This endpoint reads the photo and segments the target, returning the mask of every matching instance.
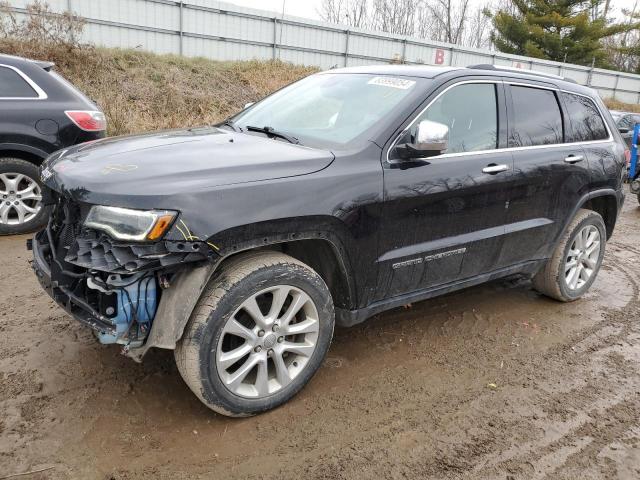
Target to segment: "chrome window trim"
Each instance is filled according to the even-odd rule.
[[[3,100],[44,100],[48,98],[48,96],[45,91],[28,76],[23,72],[19,69],[13,66],[4,64],[0,64],[0,68],[7,68],[17,73],[36,93],[38,97],[0,97],[0,101]]]
[[[477,83],[482,84],[490,83],[495,84],[503,84],[522,86],[533,88],[538,88],[580,96],[587,98],[595,105],[608,133],[608,139],[574,142],[570,142],[518,147],[512,147],[500,148],[467,152],[447,153],[431,157],[428,159],[434,159],[453,158],[462,156],[483,155],[494,153],[511,152],[525,150],[568,147],[573,146],[594,145],[608,143],[612,142],[614,139],[608,124],[605,119],[601,107],[588,95],[563,89],[539,85],[506,80],[478,80],[468,80],[455,83],[447,87],[423,108],[414,118],[407,127],[400,132],[387,150],[386,155],[386,163],[390,165],[398,162],[390,160],[389,155],[391,151],[396,145],[399,140],[415,123],[420,116],[442,95],[454,87],[465,84],[473,84]]]

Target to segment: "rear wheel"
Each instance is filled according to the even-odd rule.
[[[604,255],[606,239],[606,232],[602,217],[594,211],[582,209],[577,214],[572,221],[557,246],[551,259],[549,259],[544,267],[533,279],[534,288],[543,294],[560,301],[567,302],[576,300],[584,294],[594,282],[601,265]]]
[[[39,179],[38,167],[30,162],[14,158],[0,158],[0,235],[27,233],[41,229],[47,222],[47,210],[42,203],[42,188]]]
[[[322,278],[308,266],[284,254],[273,252],[257,252],[230,262],[209,284],[195,309],[175,352],[178,368],[186,383],[205,405],[218,412],[230,416],[249,416],[278,406],[293,397],[309,380],[321,364],[329,347],[334,328],[334,311],[331,296]]]

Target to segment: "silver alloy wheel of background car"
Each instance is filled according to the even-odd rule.
[[[586,225],[575,236],[568,253],[565,263],[565,279],[567,288],[571,290],[578,290],[587,283],[596,270],[600,253],[601,243],[600,233],[597,227],[593,225]]]
[[[219,338],[215,360],[218,374],[226,388],[236,395],[249,398],[263,398],[279,391],[290,383],[305,367],[316,348],[319,329],[318,311],[314,303],[308,295],[296,287],[285,285],[277,285],[260,291],[244,301],[226,323]]]
[[[42,196],[40,187],[35,180],[24,174],[7,172],[0,174],[0,199],[2,202],[0,205],[0,224],[13,225],[19,225],[27,223],[37,216],[42,207]]]

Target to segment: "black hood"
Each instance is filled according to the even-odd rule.
[[[222,186],[303,175],[322,170],[335,159],[331,152],[292,144],[260,135],[243,134],[212,127],[205,127],[123,137],[115,137],[88,143],[55,153],[43,165],[42,178],[51,189],[68,194],[77,201],[135,207],[137,201],[178,195],[193,194]]]

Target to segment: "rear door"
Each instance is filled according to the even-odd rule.
[[[383,225],[380,237],[379,278],[376,295],[380,299],[431,288],[497,269],[504,230],[509,179],[512,169],[512,153],[499,149],[506,145],[506,111],[503,87],[501,81],[462,81],[443,88],[421,113],[417,115],[395,143],[406,143],[414,135],[419,121],[428,120],[448,125],[449,131],[448,152],[416,162],[406,163],[394,161],[394,149],[390,148],[384,170],[384,188]]]
[[[569,117],[574,109],[564,109],[562,93],[556,88],[534,83],[508,83],[507,90],[509,121],[509,145],[514,155],[514,172],[510,189],[505,241],[501,259],[503,263],[516,264],[549,257],[557,237],[574,208],[587,192],[590,184],[590,175],[587,156],[581,142],[572,143],[572,125]]]

